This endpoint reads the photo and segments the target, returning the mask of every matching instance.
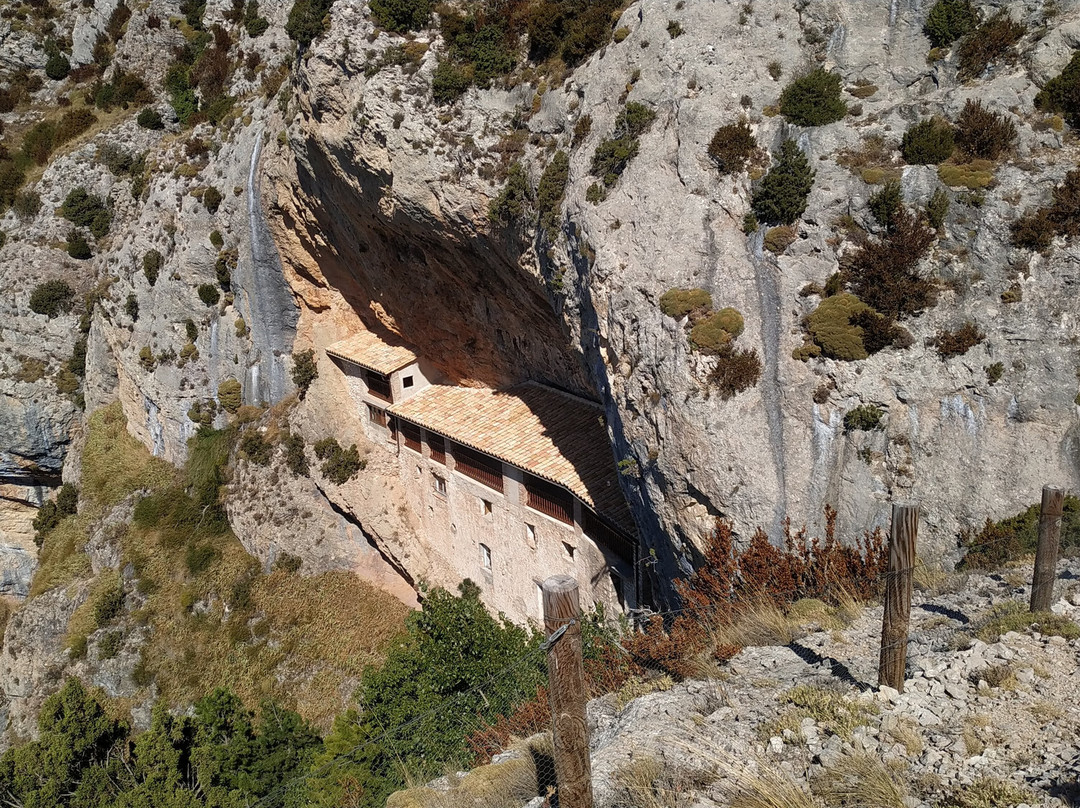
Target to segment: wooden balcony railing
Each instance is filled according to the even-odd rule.
[[[419,427],[406,421],[402,421],[400,427],[404,445],[408,448],[418,453],[421,453],[421,446],[422,434]]]
[[[446,464],[446,453],[445,440],[442,436],[429,431],[427,434],[427,440],[429,448],[431,460],[444,465]]]
[[[527,506],[558,520],[568,524],[573,524],[574,518],[573,497],[568,491],[532,475],[524,474],[524,487],[527,493]]]
[[[455,469],[465,475],[501,493],[503,489],[502,462],[458,444],[453,444],[453,452],[455,463]]]

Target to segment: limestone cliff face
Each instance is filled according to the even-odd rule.
[[[923,540],[931,553],[948,552],[959,528],[1030,505],[1045,482],[1074,487],[1080,475],[1076,393],[1075,248],[1063,243],[1047,259],[1010,248],[1007,225],[1028,207],[1046,203],[1050,189],[1074,162],[1075,146],[1052,128],[1034,126],[1033,99],[1039,84],[1066,64],[1080,19],[1076,3],[1064,4],[1050,21],[1039,2],[1008,5],[1030,28],[1018,64],[996,66],[975,84],[958,82],[954,60],[928,65],[922,4],[902,2],[766,4],[741,21],[739,4],[636,2],[620,18],[630,33],[538,97],[534,85],[470,92],[453,107],[434,107],[427,89],[440,45],[436,36],[414,74],[393,65],[366,71],[397,38],[375,33],[362,2],[337,2],[330,32],[298,64],[286,154],[279,153],[271,207],[305,307],[300,332],[317,344],[326,344],[328,320],[347,326],[351,307],[370,328],[400,331],[456,381],[492,384],[527,376],[590,392],[605,401],[616,457],[635,459],[642,474],[623,480],[643,533],[672,573],[719,513],[732,518],[744,536],[758,525],[775,530],[784,516],[819,527],[825,505],[837,507],[844,536],[886,523],[891,501],[916,500],[924,506]],[[968,97],[1010,113],[1020,132],[1019,147],[981,200],[955,188],[944,236],[923,267],[943,285],[938,306],[904,324],[914,336],[914,348],[886,350],[863,362],[794,361],[791,351],[802,343],[801,320],[818,302],[798,292],[836,272],[844,248],[834,226],[843,213],[870,223],[865,203],[874,190],[835,159],[873,133],[895,142],[912,123],[932,113],[955,117]],[[784,138],[796,138],[818,174],[795,244],[777,259],[741,231],[750,193],[747,176],[719,179],[705,152],[715,128],[747,114],[760,144],[775,150]],[[758,349],[765,369],[759,386],[724,402],[704,382],[712,360],[692,352],[683,327],[660,313],[657,298],[676,285],[706,288],[718,306],[735,305],[747,318],[741,344]],[[570,179],[558,238],[553,245],[491,228],[485,210],[501,183],[491,181],[516,112],[523,159],[535,183],[554,147],[571,150]],[[803,130],[762,114],[792,75],[814,63],[836,70],[847,87],[871,83],[879,89],[843,122]],[[603,202],[586,203],[591,155],[626,99],[650,104],[659,113],[631,165]],[[925,340],[968,319],[980,324],[988,339],[961,357],[943,361]],[[901,178],[905,201],[921,207],[941,184],[933,167],[907,166]],[[884,430],[844,434],[842,415],[863,402],[885,410]],[[999,296],[1016,281],[1022,287],[1022,302],[1004,305]],[[592,133],[572,146],[575,123],[588,114]],[[991,386],[984,368],[999,361],[1007,371]],[[666,28],[676,17],[685,33],[673,39]],[[777,82],[766,67],[775,60],[783,71]]]

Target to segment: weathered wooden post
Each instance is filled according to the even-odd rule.
[[[1049,611],[1052,603],[1059,549],[1063,510],[1064,490],[1055,487],[1045,486],[1042,490],[1042,497],[1037,550],[1035,562],[1030,603],[1030,612]]]
[[[879,685],[886,685],[900,692],[904,690],[906,655],[912,593],[912,575],[916,554],[916,544],[919,514],[917,506],[894,504],[892,508],[892,521],[889,545],[889,565],[886,583],[882,632],[879,665]]]
[[[569,575],[557,575],[547,579],[542,586],[545,631],[550,639],[559,629],[564,631],[549,644],[547,658],[558,803],[561,808],[592,808],[593,802],[588,735],[586,720],[586,696],[582,656],[579,592],[577,581]]]

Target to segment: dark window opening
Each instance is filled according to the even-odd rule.
[[[622,533],[616,530],[603,521],[590,508],[583,508],[582,528],[585,535],[602,547],[606,547],[613,552],[622,560],[631,565],[635,564],[635,551],[634,542]]]
[[[369,421],[384,428],[388,426],[388,421],[386,411],[367,403]]]
[[[392,401],[391,383],[389,377],[369,370],[364,372],[364,378],[370,395],[388,401]]]
[[[443,436],[428,432],[427,437],[431,460],[444,465],[446,464],[446,451],[445,440]]]
[[[421,444],[422,434],[420,428],[411,423],[402,420],[401,429],[404,445],[408,448],[418,453],[421,453]]]
[[[573,498],[571,494],[560,487],[529,474],[524,474],[523,482],[527,495],[526,505],[531,508],[568,524],[573,524]]]
[[[402,378],[402,384],[403,388],[409,388],[413,387],[414,383],[414,377],[411,375]]]
[[[609,572],[612,585],[620,608],[625,609],[626,607],[624,583],[622,577],[612,570]]]
[[[459,444],[455,444],[453,448],[456,470],[469,477],[499,492],[503,492],[502,462],[470,449]]]
[[[446,479],[437,475],[433,475],[433,487],[436,494],[445,498],[447,495],[447,484]]]

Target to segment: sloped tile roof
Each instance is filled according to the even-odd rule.
[[[480,388],[434,385],[424,389],[411,398],[388,409],[394,415],[555,483],[567,489],[630,537],[637,533],[619,483],[601,406],[537,383],[526,383],[502,391]]]
[[[329,346],[326,351],[329,355],[346,360],[365,368],[387,375],[418,360],[417,354],[402,341],[389,343],[372,332],[362,331]]]

